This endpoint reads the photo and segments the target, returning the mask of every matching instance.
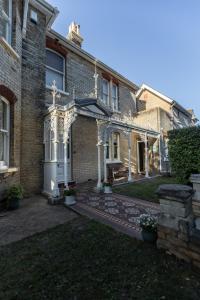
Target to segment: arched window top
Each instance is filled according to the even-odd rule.
[[[54,80],[56,81],[56,85],[59,90],[64,91],[65,89],[65,58],[60,54],[51,49],[46,48],[46,85],[49,87],[51,87]]]

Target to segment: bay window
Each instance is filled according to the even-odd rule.
[[[63,56],[59,54],[52,50],[48,49],[46,51],[46,86],[51,87],[54,80],[56,81],[56,85],[58,89],[59,90],[64,91],[65,89],[65,60]]]
[[[2,3],[2,18],[3,16],[2,25],[2,35],[9,44],[11,44],[11,33],[12,15],[12,0],[3,0]]]
[[[0,169],[4,169],[8,168],[9,164],[9,130],[10,114],[10,110],[9,103],[6,99],[1,96],[0,97]]]

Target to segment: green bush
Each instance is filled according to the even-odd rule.
[[[189,178],[192,173],[200,173],[200,126],[194,126],[196,127],[191,127],[173,130],[169,132],[169,141],[168,145],[169,149],[169,155],[172,173],[175,175],[180,183],[185,183],[185,184],[189,182]]]

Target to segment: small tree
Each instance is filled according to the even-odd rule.
[[[174,174],[181,183],[188,183],[190,175],[193,173],[200,173],[200,126],[196,126],[194,127],[190,127],[169,131],[169,141],[168,145],[169,149],[169,155],[172,173]]]

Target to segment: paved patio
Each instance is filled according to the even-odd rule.
[[[0,246],[16,241],[20,240],[24,238],[51,228],[69,221],[77,217],[76,213],[66,208],[61,205],[52,206],[47,203],[47,199],[41,196],[36,196],[31,198],[22,200],[20,209],[11,211],[0,212]]]
[[[150,214],[157,217],[159,214],[159,204],[154,203],[143,200],[120,195],[115,193],[111,194],[95,193],[94,190],[94,183],[90,182],[79,186],[79,192],[77,198],[77,204],[73,206],[73,209],[78,212],[92,218],[109,225],[118,230],[135,237],[141,240],[141,230],[138,224],[138,220],[140,215],[145,213]]]

